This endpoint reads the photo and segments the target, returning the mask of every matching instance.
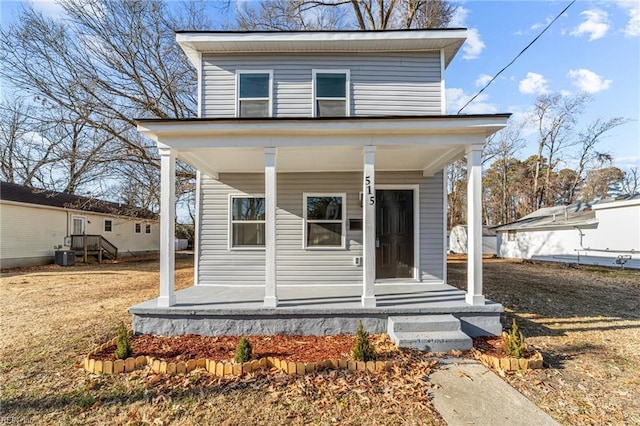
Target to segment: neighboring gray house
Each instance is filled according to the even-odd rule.
[[[177,41],[194,65],[198,75],[199,118],[175,120],[138,120],[138,131],[157,142],[162,161],[161,272],[160,297],[131,308],[136,332],[165,333],[332,333],[353,331],[360,318],[371,331],[387,331],[404,343],[397,322],[420,315],[424,322],[454,320],[449,335],[463,339],[466,348],[471,341],[455,327],[469,334],[499,333],[501,305],[485,300],[482,292],[481,153],[487,137],[504,127],[509,114],[473,115],[445,115],[445,70],[466,39],[465,29],[434,30],[283,32],[178,32]],[[444,167],[466,155],[469,172],[469,276],[467,293],[446,285],[446,187]],[[197,169],[197,210],[194,287],[174,293],[173,270],[174,185],[176,157]]]
[[[621,266],[640,269],[640,194],[613,199],[606,199],[590,203],[577,203],[566,206],[557,206],[542,208],[514,222],[494,228],[498,235],[498,257],[613,266]]]

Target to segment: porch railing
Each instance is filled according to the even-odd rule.
[[[92,235],[84,234],[82,235],[71,235],[71,250],[79,252],[83,255],[83,260],[86,264],[89,255],[97,255],[99,263],[106,257],[113,260],[117,259],[118,250],[116,246],[101,235]]]

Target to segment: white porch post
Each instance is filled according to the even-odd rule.
[[[362,307],[376,307],[375,286],[374,288],[376,263],[375,257],[376,221],[375,167],[375,146],[365,146],[363,152],[363,201],[363,284]]]
[[[482,169],[482,161],[481,157],[482,153],[483,145],[469,145],[466,150],[468,171],[467,200],[467,249],[468,257],[466,302],[471,305],[484,305],[485,299],[483,295],[482,280]]]
[[[276,148],[264,148],[265,158],[265,222],[265,291],[264,306],[276,308],[278,302],[277,294],[276,239],[276,217],[277,195],[276,156]]]
[[[175,152],[169,148],[158,147],[161,159],[161,188],[160,211],[160,295],[158,299],[158,306],[163,307],[169,307],[176,303],[174,288],[175,264],[175,249],[174,245],[175,233]]]

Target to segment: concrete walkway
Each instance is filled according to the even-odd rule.
[[[559,425],[556,421],[486,367],[479,363],[445,359],[429,377],[434,386],[432,391],[434,404],[449,426],[468,425],[503,425],[516,426]]]

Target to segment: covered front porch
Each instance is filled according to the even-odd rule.
[[[131,309],[133,314],[143,308],[149,313],[176,312],[182,316],[186,311],[200,312],[195,301],[207,307],[209,313],[239,303],[238,308],[279,315],[288,309],[315,309],[319,313],[335,308],[347,311],[355,308],[383,312],[388,305],[400,310],[445,308],[454,311],[493,309],[492,303],[485,300],[482,290],[481,154],[486,138],[503,127],[509,115],[467,116],[349,117],[328,120],[308,119],[250,119],[143,120],[139,124],[139,131],[157,141],[161,157],[161,256],[160,297]],[[450,163],[464,156],[468,159],[468,284],[466,292],[455,291],[455,299],[444,303],[435,296],[446,287],[446,213],[436,226],[440,234],[437,253],[441,267],[440,290],[436,290],[432,282],[421,282],[420,265],[414,264],[411,286],[404,289],[406,295],[404,303],[387,304],[396,299],[400,283],[394,283],[390,290],[376,282],[376,191],[380,189],[376,179],[387,171],[417,172],[426,177],[439,173]],[[262,193],[264,197],[264,255],[259,261],[264,269],[262,285],[255,289],[236,284],[218,292],[202,289],[198,282],[199,260],[198,243],[200,224],[196,222],[195,289],[176,293],[174,289],[173,244],[175,209],[175,161],[177,157],[197,168],[199,174],[215,180],[225,174],[260,173],[264,178]],[[290,289],[280,285],[278,265],[288,256],[280,250],[277,237],[278,187],[282,173],[323,173],[357,172],[360,176],[361,253],[354,255],[354,263],[361,265],[361,285],[346,287],[332,299],[310,296],[308,284]],[[431,193],[446,210],[446,181],[441,188]],[[423,238],[415,225],[416,259]],[[338,291],[326,286],[319,289],[320,295]],[[424,300],[424,291],[432,294]],[[415,218],[423,213],[418,209]]]

